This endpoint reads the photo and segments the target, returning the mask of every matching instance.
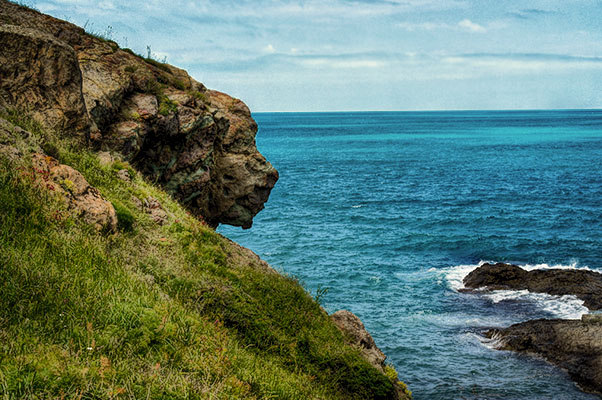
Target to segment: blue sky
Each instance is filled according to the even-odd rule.
[[[503,109],[602,108],[602,0],[307,0],[227,0],[221,1],[159,0],[29,0],[29,4],[44,12],[86,27],[88,31],[109,35],[121,45],[145,55],[149,44],[155,57],[185,69],[208,87],[226,92],[245,101],[253,111],[430,110],[453,109]]]

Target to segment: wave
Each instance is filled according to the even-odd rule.
[[[575,296],[571,295],[556,296],[543,293],[532,293],[526,290],[497,290],[493,291],[481,291],[483,296],[494,303],[499,303],[505,301],[515,301],[535,304],[541,310],[552,315],[557,318],[568,319],[579,319],[584,314],[589,312],[588,308],[584,306],[584,302]],[[481,261],[475,265],[460,265],[437,270],[437,272],[443,276],[452,290],[457,291],[464,288],[463,279],[471,272],[482,265],[492,261]],[[531,264],[520,265],[520,267],[526,270],[531,271],[539,269],[571,269],[592,270],[586,266],[577,266],[576,262],[568,265]]]

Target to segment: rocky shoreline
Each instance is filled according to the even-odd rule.
[[[602,394],[602,314],[584,314],[580,320],[540,319],[518,323],[506,328],[496,328],[485,331],[484,336],[493,342],[495,349],[513,351],[540,356],[549,362],[564,369],[583,391]],[[583,270],[548,269],[527,271],[515,265],[501,263],[493,264],[485,263],[464,277],[465,292],[473,292],[497,290],[526,290],[537,293],[546,293],[552,295],[573,295],[581,299],[590,310],[599,310],[602,306],[602,274],[593,271]]]
[[[524,322],[502,329],[491,329],[485,332],[485,336],[496,341],[496,349],[505,350],[537,355],[566,370],[582,390],[602,394],[602,316],[585,314],[581,320],[542,319]]]

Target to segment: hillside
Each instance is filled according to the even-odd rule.
[[[143,58],[68,23],[6,1],[0,0],[0,245],[0,394],[7,399],[198,399],[396,399],[408,397],[393,368],[384,364],[362,326],[352,319],[354,330],[341,330],[294,278],[277,273],[256,255],[214,232],[219,222],[250,228],[253,216],[260,211],[279,175],[255,148],[256,125],[244,103],[219,92],[209,90],[175,67]]]

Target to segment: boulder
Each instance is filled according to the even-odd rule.
[[[96,188],[90,186],[82,174],[67,165],[61,164],[55,159],[50,156],[34,153],[32,159],[35,174],[39,182],[45,185],[48,189],[56,192],[63,196],[67,202],[69,209],[73,211],[87,223],[91,225],[99,231],[107,231],[114,232],[117,228],[117,217],[114,208],[110,202],[104,199]]]
[[[384,372],[386,356],[376,345],[373,339],[369,333],[365,328],[361,320],[355,315],[349,311],[345,310],[340,310],[331,315],[331,317],[336,326],[341,330],[351,345],[355,346],[360,349],[365,359],[372,365],[380,371]]]
[[[339,310],[331,315],[331,319],[343,334],[348,344],[357,348],[361,351],[363,358],[379,371],[392,379],[395,390],[395,399],[400,400],[408,400],[412,398],[411,393],[405,384],[397,379],[397,372],[392,367],[385,364],[386,356],[377,346],[371,335],[365,328],[361,320],[354,314],[346,310]],[[389,376],[390,372],[394,373],[395,379]]]
[[[160,225],[164,225],[168,220],[168,215],[162,206],[159,201],[152,197],[148,197],[144,199],[143,206],[144,211],[147,213],[154,222]]]
[[[597,310],[602,309],[602,274],[594,271],[569,269],[542,269],[527,271],[515,265],[500,263],[492,264],[486,263],[474,270],[464,278],[464,284],[467,289],[508,290],[526,290],[537,293],[546,293],[552,295],[573,295],[584,301],[584,305],[591,310]]]

